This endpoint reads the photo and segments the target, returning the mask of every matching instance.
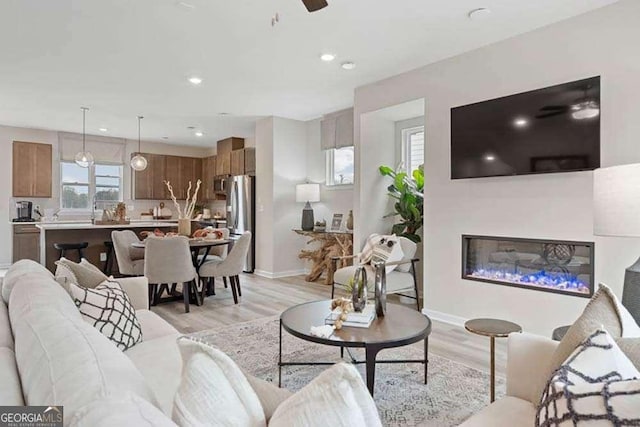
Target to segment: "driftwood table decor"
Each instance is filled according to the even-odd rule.
[[[352,255],[353,245],[353,236],[351,232],[313,231],[307,231],[295,229],[296,233],[310,238],[307,244],[319,243],[319,248],[311,250],[302,250],[298,256],[301,259],[309,259],[312,263],[312,269],[305,279],[307,282],[316,282],[326,271],[324,284],[331,285],[332,279],[330,272],[331,270],[331,257],[342,257]],[[338,264],[337,268],[341,268],[348,265],[349,260],[340,260]]]

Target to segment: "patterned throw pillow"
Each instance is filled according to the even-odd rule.
[[[105,281],[93,289],[83,287],[70,283],[70,293],[84,320],[91,324],[123,351],[127,350],[142,341],[142,331],[134,309],[126,293],[117,282]]]
[[[373,247],[373,253],[371,259],[372,265],[377,262],[391,263],[403,260],[404,254],[398,238],[395,234],[389,236],[380,236],[380,237]],[[398,265],[391,265],[386,267],[386,272],[387,274],[394,270]]]
[[[579,345],[564,363],[556,370],[543,393],[536,417],[536,425],[541,427],[587,425],[640,425],[640,373],[615,343],[614,339],[604,329],[598,329],[589,338]]]

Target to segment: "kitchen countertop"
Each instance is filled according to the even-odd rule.
[[[63,222],[56,222],[36,223],[36,227],[42,230],[68,230],[91,229],[118,229],[141,228],[158,228],[177,227],[177,222],[142,221],[133,221],[129,224],[97,225],[87,222],[77,222],[73,223]]]

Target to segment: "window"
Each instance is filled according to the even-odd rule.
[[[327,150],[326,186],[352,185],[354,182],[354,146],[335,149]]]
[[[67,210],[87,210],[91,209],[91,202],[95,196],[96,205],[100,208],[104,208],[117,202],[122,201],[122,165],[106,164],[95,164],[89,168],[83,168],[75,164],[75,162],[61,162],[61,208]]]
[[[420,166],[424,164],[424,127],[422,126],[403,129],[402,132],[402,154],[404,163],[408,174],[412,174],[414,170],[417,170]]]

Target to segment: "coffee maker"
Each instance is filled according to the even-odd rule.
[[[32,201],[16,201],[16,209],[17,217],[12,222],[30,222],[34,221],[32,217]]]

